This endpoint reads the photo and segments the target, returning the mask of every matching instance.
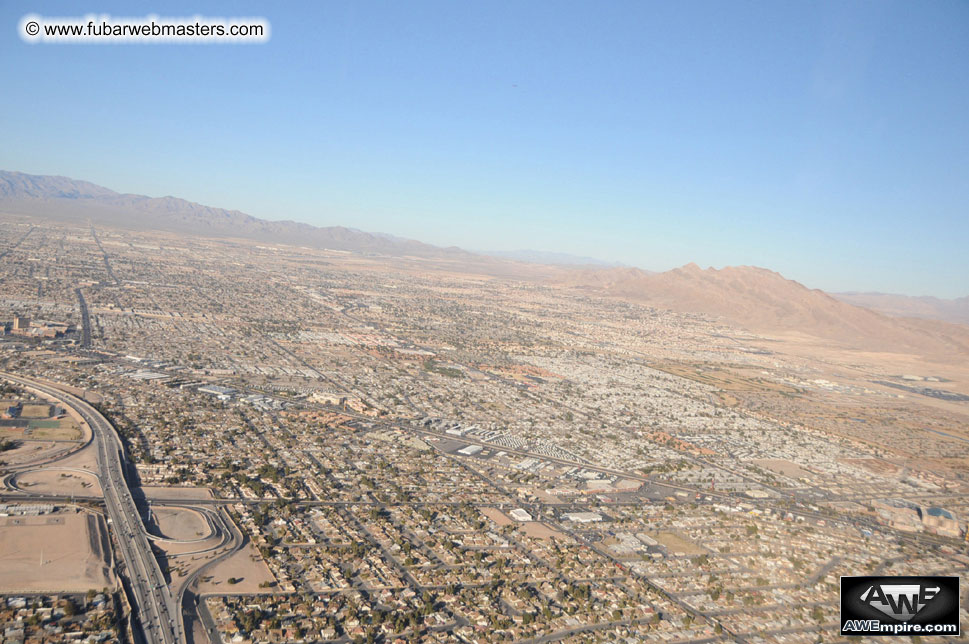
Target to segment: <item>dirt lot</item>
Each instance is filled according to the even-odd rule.
[[[0,438],[12,440],[21,440],[24,436],[25,427],[9,427],[5,426],[0,428]]]
[[[854,459],[850,458],[838,459],[841,462],[864,468],[877,474],[884,476],[894,476],[903,470],[901,466],[881,459],[873,458],[860,458]]]
[[[87,470],[94,472],[98,470],[97,459],[97,453],[93,443],[87,444],[87,446],[66,458],[56,463],[56,466],[66,468],[77,468]]]
[[[169,508],[153,507],[152,512],[162,536],[170,539],[183,540],[194,540],[202,538],[210,533],[209,527],[202,515],[197,511],[185,508]]]
[[[50,417],[51,411],[51,405],[44,403],[25,403],[22,408],[21,417],[30,419],[37,418],[46,418]]]
[[[722,369],[703,364],[679,363],[675,364],[660,364],[650,365],[655,369],[692,380],[728,391],[771,391],[787,393],[793,393],[797,391],[791,386],[765,379],[756,374],[748,375],[741,369],[732,370]],[[731,397],[735,402],[736,397]]]
[[[540,522],[525,522],[521,524],[522,529],[527,536],[538,539],[545,539],[554,538],[559,541],[563,541],[570,542],[571,540],[567,535],[551,528],[545,524]]]
[[[74,471],[66,471],[55,468],[50,468],[21,474],[16,477],[16,484],[26,492],[37,494],[71,494],[85,496],[94,496],[102,494],[101,488],[94,474],[86,474]]]
[[[70,443],[50,441],[33,441],[17,439],[18,446],[2,454],[1,460],[6,464],[13,466],[27,465],[31,463],[39,463],[64,454],[77,447],[75,443]]]
[[[695,555],[704,554],[708,552],[706,549],[690,541],[681,535],[673,532],[661,532],[650,535],[674,554]]]
[[[105,527],[99,518],[84,512],[26,517],[0,517],[0,593],[23,592],[85,592],[90,589],[114,588],[116,582],[107,563],[109,556]]]
[[[487,507],[483,508],[480,508],[480,512],[492,520],[500,527],[513,524],[515,522],[512,520],[500,510],[496,508]]]
[[[787,460],[781,459],[754,459],[753,461],[756,465],[791,478],[796,479],[814,476],[814,473],[803,468],[797,464]]]
[[[275,578],[259,554],[250,543],[245,548],[214,567],[206,571],[199,584],[199,593],[250,593],[271,592],[272,589],[258,587],[263,582],[274,582]],[[232,584],[227,583],[230,578],[241,579],[238,583]]]

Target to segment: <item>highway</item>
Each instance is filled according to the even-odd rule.
[[[201,602],[198,594],[190,591],[190,587],[197,586],[198,581],[204,572],[212,568],[238,552],[249,542],[247,537],[237,528],[231,519],[222,508],[218,508],[217,518],[223,527],[214,526],[217,532],[222,533],[222,540],[218,545],[206,550],[215,550],[227,546],[229,547],[221,554],[197,568],[182,581],[177,593],[176,602],[183,612],[182,628],[184,629],[184,615],[194,613],[202,623],[211,644],[221,642],[217,629],[205,605]]]
[[[150,644],[183,644],[185,640],[180,612],[150,546],[145,528],[124,476],[124,460],[122,444],[115,430],[101,414],[85,401],[43,382],[0,372],[0,376],[19,385],[31,388],[46,396],[74,409],[90,426],[96,451],[101,485],[110,528],[114,532],[132,592],[131,600],[136,609],[146,642]]]

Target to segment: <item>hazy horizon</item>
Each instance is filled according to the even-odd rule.
[[[783,5],[538,4],[473,7],[431,3],[370,6],[334,3],[318,7],[265,7],[254,4],[209,4],[205,15],[265,15],[273,35],[264,45],[53,45],[24,43],[10,30],[0,43],[10,97],[0,109],[9,127],[0,165],[27,173],[64,175],[128,193],[174,196],[271,220],[286,219],[382,232],[444,246],[567,253],[659,271],[692,262],[707,266],[758,265],[826,291],[871,291],[952,298],[969,294],[967,196],[969,72],[962,62],[969,33],[969,6],[954,3],[913,6],[900,3]],[[51,3],[43,15],[78,15],[73,3]],[[8,4],[0,12],[7,24],[16,24],[27,8]],[[191,15],[198,7],[178,4],[166,7],[166,15]],[[131,6],[108,3],[101,12],[131,16]]]
[[[755,266],[781,272],[770,266],[760,266],[748,263],[714,265],[695,260],[658,268],[654,267],[622,263],[604,258],[547,249],[537,248],[510,247],[506,249],[491,248],[487,249],[460,246],[456,244],[442,243],[433,245],[443,248],[457,247],[465,251],[481,255],[488,255],[538,264],[570,264],[566,261],[569,257],[575,260],[574,265],[581,268],[592,269],[632,268],[648,272],[663,272],[694,264],[703,269],[721,270],[728,267],[747,266]],[[830,289],[804,282],[792,276],[781,273],[783,277],[800,282],[809,288],[818,288],[829,293],[841,295],[896,295],[906,297],[933,297],[946,301],[969,297],[969,295],[942,296],[926,293],[910,293],[847,289],[843,290]],[[344,227],[363,232],[394,237],[428,243],[427,240],[387,231],[377,230],[363,230],[337,222],[322,225],[300,220],[259,218],[275,222],[291,221],[323,227],[329,226]],[[0,168],[0,172],[19,172],[33,176],[56,176],[76,181],[85,181],[113,191],[119,194],[130,194],[152,198],[183,198],[173,194],[146,195],[120,190],[75,177],[69,177],[62,175],[35,175],[17,170],[8,170]],[[198,205],[228,210],[216,204],[203,204]],[[243,209],[232,209],[247,215],[253,215]]]

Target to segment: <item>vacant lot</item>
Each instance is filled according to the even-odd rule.
[[[902,470],[901,466],[882,459],[870,458],[845,458],[838,461],[864,468],[877,474],[884,476],[892,476],[896,475]]]
[[[746,375],[741,369],[733,370],[720,368],[716,366],[698,363],[694,364],[679,363],[675,364],[656,364],[651,366],[658,370],[705,384],[727,391],[740,392],[764,392],[797,393],[794,387],[763,378],[758,375]],[[730,396],[735,401],[736,397]]]
[[[500,527],[513,524],[515,522],[512,520],[499,509],[490,507],[486,507],[484,508],[480,508],[481,513],[483,514],[493,521]]]
[[[42,463],[56,457],[61,456],[80,447],[77,443],[70,442],[30,440],[16,439],[17,448],[3,453],[0,457],[4,464],[15,466],[22,466],[34,463]]]
[[[799,465],[790,461],[782,459],[754,459],[753,462],[757,465],[788,477],[795,479],[810,477],[815,474],[803,468]]]
[[[164,508],[156,506],[152,508],[152,514],[162,536],[170,539],[187,541],[199,539],[208,536],[211,531],[205,519],[198,511],[186,508]]]
[[[27,517],[0,517],[0,593],[27,592],[85,592],[90,589],[114,588],[115,580],[108,565],[108,541],[103,523],[94,515],[70,513]]]
[[[556,540],[569,542],[572,540],[563,533],[553,529],[542,522],[525,522],[521,524],[522,529],[527,536],[538,539],[543,539],[555,538]]]
[[[25,428],[26,427],[5,426],[0,426],[0,438],[15,440],[23,439]]]
[[[263,583],[273,583],[275,579],[262,557],[250,543],[236,553],[205,572],[202,577],[198,587],[200,593],[216,593],[220,594],[273,592],[272,590],[259,585]],[[228,579],[233,579],[237,582],[231,585]]]
[[[16,476],[15,481],[17,486],[27,492],[37,494],[56,494],[88,496],[100,496],[102,492],[98,481],[94,473],[88,474],[76,471],[66,471],[54,468],[22,473]]]
[[[664,531],[649,535],[669,550],[672,554],[695,555],[704,554],[708,552],[706,549],[694,543],[678,533]]]

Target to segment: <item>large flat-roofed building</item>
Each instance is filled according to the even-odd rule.
[[[923,511],[922,522],[926,531],[941,535],[955,538],[959,538],[962,532],[960,523],[952,513],[940,507],[929,507]]]
[[[871,504],[881,522],[902,531],[911,532],[919,532],[924,529],[921,509],[918,505],[902,499],[885,499],[883,500],[875,500]]]
[[[565,513],[564,517],[571,522],[584,523],[602,522],[603,518],[601,514],[593,512],[573,512],[571,513]]]
[[[216,396],[222,398],[226,398],[230,397],[236,393],[235,389],[210,384],[208,385],[204,385],[197,388],[198,392]]]
[[[533,518],[525,509],[521,508],[517,508],[509,512],[509,515],[515,520],[521,522],[529,522],[533,520]]]

